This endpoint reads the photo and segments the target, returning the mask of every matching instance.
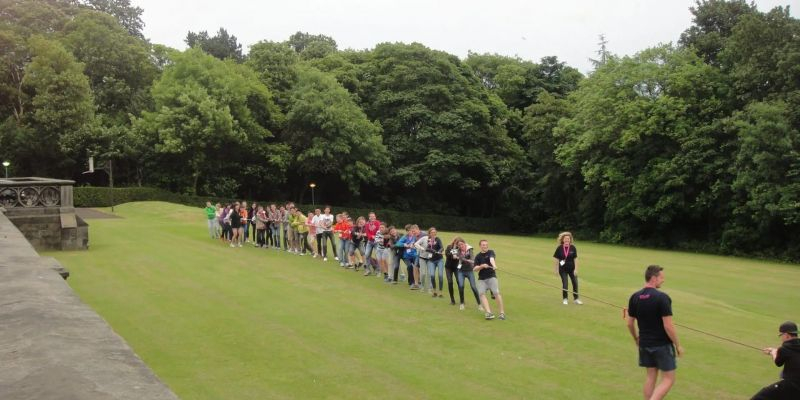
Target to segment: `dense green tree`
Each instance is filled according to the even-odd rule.
[[[188,32],[185,42],[190,48],[198,47],[207,53],[221,60],[230,58],[238,62],[243,61],[242,47],[235,36],[229,34],[224,28],[220,28],[214,36],[210,36],[207,31],[201,31],[197,33],[192,32]]]
[[[143,32],[144,24],[141,18],[143,11],[142,7],[132,6],[130,0],[77,0],[77,3],[97,11],[108,14],[116,19],[127,31],[131,35],[144,39]]]
[[[157,72],[150,58],[150,53],[147,44],[132,36],[110,15],[91,11],[83,11],[64,27],[64,36],[63,41],[77,59],[85,65],[85,73],[89,78],[95,98],[98,111],[112,119],[114,124],[127,123],[128,114],[138,115],[149,104],[149,90]]]
[[[276,101],[285,111],[288,105],[289,91],[297,80],[295,65],[300,61],[298,55],[288,44],[268,41],[261,41],[251,46],[246,63],[247,65],[256,72],[261,82],[267,86],[276,96]]]
[[[295,156],[294,164],[296,169],[301,175],[311,177],[337,176],[348,187],[351,193],[358,194],[362,184],[375,181],[381,171],[388,167],[388,153],[381,139],[381,129],[378,124],[371,122],[346,91],[333,77],[313,68],[303,68],[299,69],[299,82],[292,91],[287,121],[286,138],[292,147],[292,152]]]
[[[682,46],[691,47],[707,62],[713,65],[718,65],[717,55],[726,45],[727,40],[733,32],[733,28],[743,16],[757,13],[756,7],[744,0],[697,0],[695,7],[689,8],[693,16],[693,25],[681,34],[679,42]]]
[[[298,31],[289,37],[286,43],[299,54],[303,54],[306,50],[310,50],[314,54],[319,54],[320,51],[326,53],[320,55],[322,56],[326,55],[332,51],[337,51],[337,43],[333,38],[322,34],[313,35],[306,32],[302,32]],[[314,58],[313,54],[306,57],[309,58]]]
[[[155,112],[145,112],[143,117],[136,121],[136,131],[152,144],[162,168],[169,168],[158,172],[179,189],[197,193],[202,178],[213,179],[219,174],[231,173],[231,178],[240,181],[252,174],[262,174],[262,183],[279,182],[284,178],[280,170],[286,166],[286,146],[270,142],[271,130],[282,125],[283,117],[272,101],[270,91],[259,82],[254,72],[244,66],[217,60],[198,49],[190,49],[185,52],[172,54],[172,64],[167,67],[152,89],[156,107]],[[250,168],[249,161],[259,168]],[[249,168],[243,172],[242,165]],[[182,180],[181,176],[191,177]]]
[[[413,193],[403,190],[408,200],[416,197],[425,202],[439,201],[443,204],[463,210],[489,214],[495,212],[503,183],[515,169],[521,157],[521,150],[507,135],[502,123],[508,109],[499,98],[485,89],[469,67],[454,56],[427,48],[419,44],[380,44],[374,49],[368,62],[362,65],[364,76],[360,97],[368,115],[381,123],[384,129],[384,142],[390,150],[392,164],[395,168],[389,179],[400,188],[416,188]],[[455,199],[447,193],[462,193],[463,197]]]
[[[722,238],[723,250],[736,253],[758,253],[773,256],[800,251],[800,245],[793,243],[793,236],[800,227],[800,132],[796,126],[792,126],[789,106],[781,101],[752,103],[733,117],[733,124],[738,135],[738,150],[731,168],[734,176],[732,205],[733,212]]]
[[[776,95],[781,96],[791,92],[800,90],[800,21],[790,16],[788,8],[777,7],[766,13],[753,13],[743,16],[732,30],[725,47],[720,53],[718,57],[723,68],[730,75],[738,98],[743,101],[762,100]]]
[[[731,136],[719,128],[717,121],[724,116],[724,108],[718,98],[725,96],[725,82],[718,70],[706,64],[692,52],[663,46],[643,51],[635,56],[611,60],[586,79],[572,96],[575,112],[573,116],[562,120],[555,131],[558,147],[556,151],[559,161],[567,168],[580,168],[589,192],[596,190],[602,195],[602,203],[589,204],[592,210],[583,210],[584,214],[603,215],[604,238],[608,240],[652,241],[662,245],[692,236],[706,240],[715,226],[710,212],[725,213],[724,209],[711,209],[721,203],[730,180],[725,167],[732,157]]]
[[[72,138],[82,136],[91,127],[93,120],[92,94],[86,76],[82,74],[83,65],[77,62],[74,57],[57,42],[46,39],[40,36],[33,36],[27,41],[32,55],[31,63],[26,66],[23,88],[29,100],[28,109],[19,123],[24,125],[17,131],[19,135],[13,143],[17,151],[16,159],[19,170],[27,173],[46,176],[69,177],[74,158],[68,156],[82,153],[81,149],[68,146],[76,141]]]

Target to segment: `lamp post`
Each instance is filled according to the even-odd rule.
[[[3,161],[2,164],[4,166],[5,170],[5,177],[7,180],[8,176],[8,167],[10,166],[10,162],[8,161]]]
[[[312,183],[309,184],[310,189],[311,187],[312,195],[312,206],[315,207],[315,203],[314,190],[316,186],[316,184],[312,182]]]

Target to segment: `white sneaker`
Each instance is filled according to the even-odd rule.
[[[483,312],[484,312],[484,307],[483,309],[482,305],[478,305],[477,307],[478,311]]]
[[[312,258],[317,258],[317,255],[315,254],[314,253]]]
[[[241,248],[242,246],[241,242],[240,244],[239,242],[238,247]]]
[[[578,305],[582,305],[583,303],[580,299],[576,299],[575,298],[574,303]]]
[[[325,257],[324,256],[323,261],[327,262],[325,261],[328,261],[327,257]]]
[[[464,304],[460,304],[459,309],[460,310],[464,310],[465,308]]]
[[[336,257],[335,255],[334,260],[339,261],[339,259],[337,255]]]
[[[568,305],[568,301],[567,299],[563,299],[562,304],[564,305]]]
[[[230,245],[231,248],[234,248],[235,246],[232,242]]]

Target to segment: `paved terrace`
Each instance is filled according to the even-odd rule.
[[[40,257],[20,232],[5,216],[0,208],[0,400],[34,399],[38,400],[163,399],[177,399],[176,395],[156,377],[120,336],[116,334],[102,318],[81,301],[58,272],[59,264],[55,259]]]

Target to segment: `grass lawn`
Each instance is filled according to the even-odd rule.
[[[438,299],[339,268],[335,263],[250,247],[232,249],[208,238],[202,209],[157,202],[118,205],[116,212],[125,219],[90,219],[90,251],[50,253],[72,272],[68,282],[85,302],[95,309],[182,399],[296,399],[300,398],[495,399],[638,399],[645,372],[637,366],[637,352],[620,310],[585,299],[585,306],[561,305],[560,292],[501,272],[505,270],[554,284],[561,284],[551,267],[555,240],[501,235],[463,235],[471,245],[486,237],[498,256],[500,284],[509,320],[484,321],[467,291],[467,310],[460,311],[445,298]],[[675,322],[758,346],[777,345],[777,326],[786,319],[798,320],[800,266],[745,259],[585,243],[578,238],[581,293],[623,306],[632,292],[643,286],[644,266],[654,263],[665,267],[666,281],[663,289],[672,297]],[[779,370],[760,352],[677,328],[687,355],[679,360],[678,379],[669,399],[745,399],[778,377]],[[442,231],[439,235],[447,242],[455,234]]]

